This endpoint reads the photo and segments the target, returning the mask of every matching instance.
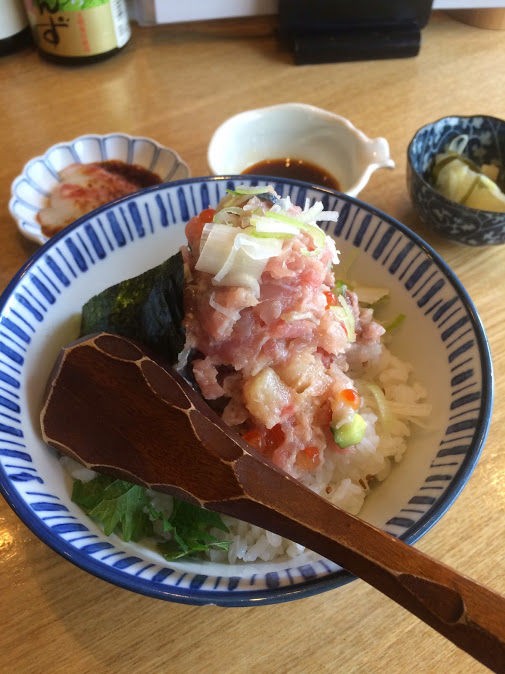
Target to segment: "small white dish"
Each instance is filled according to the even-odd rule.
[[[41,244],[45,243],[48,239],[43,233],[36,217],[38,212],[45,206],[52,188],[60,181],[59,172],[71,164],[97,162],[111,160],[120,160],[130,164],[136,164],[157,174],[163,183],[188,177],[190,173],[189,167],[175,151],[147,137],[139,137],[121,133],[113,133],[104,135],[83,135],[71,141],[55,144],[46,151],[44,155],[33,158],[24,167],[22,172],[12,183],[9,210],[16,222],[21,233],[26,237]]]
[[[331,112],[310,105],[299,103],[288,103],[242,112],[228,119],[220,125],[213,135],[208,148],[208,166],[215,175],[240,174],[253,165],[264,160],[291,158],[310,162],[323,169],[336,179],[341,191],[351,196],[357,196],[368,182],[373,172],[380,168],[394,168],[395,164],[391,158],[388,141],[381,137],[370,139],[347,119]]]

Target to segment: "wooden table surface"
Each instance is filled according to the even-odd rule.
[[[475,303],[487,331],[493,355],[496,383],[493,422],[479,464],[464,491],[441,521],[417,545],[422,550],[500,592],[505,593],[504,537],[505,533],[505,314],[504,291],[505,247],[468,248],[439,239],[421,226],[412,210],[405,183],[406,145],[416,129],[425,123],[451,113],[485,113],[505,118],[505,32],[475,28],[435,12],[423,32],[421,51],[416,58],[302,66],[293,66],[291,54],[277,42],[274,19],[260,18],[148,28],[134,27],[132,40],[120,54],[101,63],[71,69],[45,62],[30,48],[0,60],[0,191],[0,290],[37,247],[20,236],[7,209],[11,183],[26,162],[56,142],[71,139],[83,133],[123,132],[150,136],[177,150],[190,165],[193,176],[207,174],[206,147],[213,131],[225,118],[242,110],[280,102],[297,101],[313,104],[346,116],[371,137],[387,137],[397,169],[377,171],[359,197],[406,223],[426,238],[454,269]],[[303,672],[473,673],[487,670],[395,604],[359,580],[323,595],[278,605],[244,608],[192,607],[151,599],[119,589],[76,568],[38,540],[0,500],[0,671],[7,673],[50,672],[142,673]]]

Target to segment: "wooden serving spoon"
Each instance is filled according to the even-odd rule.
[[[190,385],[174,371],[161,365],[132,341],[113,335],[102,333],[79,341],[62,350],[51,377],[41,418],[43,437],[47,443],[92,469],[183,498],[203,507],[240,518],[302,544],[339,564],[391,598],[492,670],[505,672],[505,598],[427,556],[399,540],[332,505],[271,464],[224,424]]]

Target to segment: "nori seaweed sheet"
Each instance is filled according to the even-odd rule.
[[[170,365],[174,364],[185,343],[185,335],[183,326],[184,310],[183,303],[184,269],[182,256],[179,252],[161,264],[135,277],[128,279],[108,288],[92,298],[83,306],[80,337],[98,332],[109,332],[136,340],[167,360]]]

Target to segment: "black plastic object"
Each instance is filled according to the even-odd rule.
[[[410,57],[419,54],[421,39],[421,29],[428,23],[433,0],[279,0],[279,26],[281,35],[294,52],[295,63],[300,64]]]

